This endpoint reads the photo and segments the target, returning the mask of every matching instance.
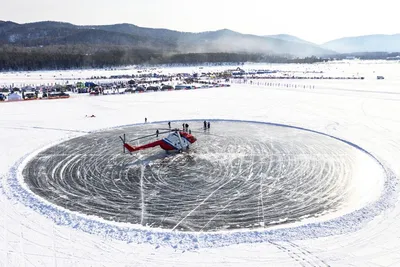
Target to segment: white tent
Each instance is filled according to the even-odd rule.
[[[8,101],[13,101],[22,100],[22,96],[20,94],[16,93],[11,93],[13,94],[9,94],[8,97]]]

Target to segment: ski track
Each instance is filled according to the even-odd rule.
[[[151,94],[94,98],[83,101],[81,97],[64,101],[41,103],[18,103],[1,106],[4,116],[15,113],[11,120],[1,119],[3,155],[0,165],[0,212],[0,266],[210,266],[247,266],[400,266],[400,233],[400,207],[397,201],[397,178],[400,172],[397,160],[400,156],[400,119],[393,115],[400,111],[388,94],[379,95],[379,88],[359,93],[358,88],[347,90],[341,94],[334,81],[329,83],[333,90],[315,87],[314,92],[242,85],[230,88],[166,94]],[[18,172],[15,168],[23,155],[27,155],[39,148],[88,133],[94,133],[101,129],[143,121],[142,114],[132,116],[132,110],[141,111],[159,95],[164,102],[157,101],[158,109],[164,108],[165,112],[148,111],[147,116],[153,120],[203,118],[249,119],[259,121],[273,121],[307,128],[326,133],[355,143],[373,154],[384,166],[388,179],[385,183],[384,197],[368,209],[360,211],[357,216],[362,222],[353,228],[345,223],[351,216],[336,220],[329,226],[333,229],[343,228],[343,232],[335,231],[311,239],[302,233],[319,229],[322,223],[301,227],[299,233],[292,235],[293,230],[275,230],[276,235],[262,242],[224,245],[219,246],[213,242],[227,242],[199,235],[197,241],[192,241],[199,247],[183,246],[174,246],[174,242],[189,240],[172,235],[165,245],[150,241],[137,243],[101,234],[100,228],[86,231],[62,221],[55,222],[42,214],[44,210],[34,210],[19,201],[27,195],[13,196],[14,184],[9,184],[10,174]],[[332,185],[326,192],[333,193],[336,185],[348,188],[347,172],[354,172],[354,161],[345,150],[324,156],[317,153],[322,149],[329,149],[330,145],[321,143],[318,147],[297,146],[296,156],[303,155],[307,160],[293,160],[290,147],[269,146],[271,155],[281,155],[277,159],[259,167],[253,161],[239,160],[235,175],[248,175],[249,182],[256,177],[253,202],[259,204],[256,211],[262,219],[265,204],[262,191],[281,190],[289,199],[298,198],[310,203],[319,200],[310,191],[317,191],[325,184]],[[54,176],[65,182],[66,173],[74,171],[78,176],[64,184],[63,195],[73,198],[78,196],[67,189],[73,186],[93,189],[87,196],[87,200],[105,193],[111,185],[116,198],[131,199],[117,193],[130,189],[129,175],[110,168],[111,174],[104,173],[103,165],[110,161],[114,164],[117,157],[103,158],[90,151],[83,153],[88,147],[78,146],[58,150],[61,160],[40,183],[49,182]],[[33,112],[30,116],[54,109],[54,105],[68,105],[75,102],[78,110],[67,115],[51,116],[40,126],[24,117],[25,112]],[[296,175],[300,176],[310,172],[319,177],[324,177],[324,181],[303,183],[299,180],[285,185],[276,180],[265,186],[268,178],[261,175],[274,171],[275,177]],[[243,194],[243,188],[238,184],[215,215],[207,219],[201,227],[202,231]],[[228,180],[236,177],[232,176],[233,161],[223,160],[210,174]],[[158,187],[166,183],[162,173],[155,172],[148,176],[143,176],[140,185],[146,187],[146,197],[142,195],[138,201],[147,206],[149,196],[147,189],[149,179],[158,179]],[[105,180],[93,188],[90,177],[102,177],[110,174],[114,179],[107,184]],[[114,152],[111,139],[106,139],[99,153],[110,155]],[[96,120],[82,119],[82,111],[96,107]],[[269,210],[280,210],[286,207],[280,203],[268,205]],[[168,105],[168,100],[183,100],[179,107]],[[265,147],[251,144],[253,149],[265,154]],[[246,107],[246,114],[236,113],[239,100],[241,108]],[[339,203],[342,196],[337,195],[331,199],[332,203]],[[224,110],[218,108],[219,101],[224,101]],[[136,101],[135,106],[119,103]],[[323,163],[318,167],[312,164],[313,160]],[[198,99],[196,103],[189,102],[190,96]],[[210,180],[210,185],[223,185]],[[173,188],[180,189],[178,180]],[[263,101],[253,101],[255,95]],[[315,159],[310,158],[309,154],[315,154]],[[58,119],[64,121],[61,128]],[[143,214],[144,205],[138,215]],[[31,138],[25,138],[28,131]],[[243,138],[237,141],[247,143]],[[82,161],[89,164],[82,167]],[[25,109],[25,105],[35,110]],[[43,162],[51,162],[50,157]],[[299,190],[291,190],[291,185]],[[215,159],[221,156],[214,154]]]

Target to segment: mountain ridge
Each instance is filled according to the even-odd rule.
[[[188,32],[159,28],[149,28],[127,23],[123,23],[103,25],[76,25],[68,22],[52,21],[41,21],[25,23],[20,23],[0,20],[0,45],[7,45],[29,47],[59,45],[120,46],[150,49],[162,53],[257,53],[295,57],[305,57],[312,56],[323,57],[338,54],[368,52],[386,52],[391,53],[400,51],[400,34],[373,34],[338,38],[319,45],[289,34],[259,35],[240,33],[226,28],[213,31],[193,32]]]
[[[318,44],[311,42],[305,40],[293,35],[287,34],[277,34],[273,35],[265,35],[263,36],[273,38],[280,39],[295,42],[304,43],[313,45],[318,46]]]
[[[40,21],[21,24],[13,22],[0,23],[0,45],[38,46],[57,45],[75,45],[82,44],[105,45],[130,46],[140,48],[152,48],[164,52],[191,53],[230,52],[260,53],[286,55],[296,57],[319,56],[336,53],[336,52],[309,44],[289,41],[280,39],[249,34],[244,34],[227,29],[195,33],[189,32],[183,32],[161,28],[151,28],[141,27],[133,24],[125,23],[105,25],[75,25],[67,22],[49,21]]]
[[[321,47],[334,50],[340,53],[346,53],[369,52],[400,52],[400,34],[399,33],[395,34],[375,34],[355,36],[345,37],[340,38],[329,41],[321,45]]]

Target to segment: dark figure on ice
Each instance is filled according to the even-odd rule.
[[[186,132],[187,132],[189,128],[189,125],[187,123],[185,124]]]
[[[171,122],[168,122],[169,129],[171,129]]]
[[[210,128],[210,122],[208,122],[207,127],[209,131]]]
[[[185,131],[185,123],[183,123],[182,126],[183,127],[183,131]]]
[[[147,118],[145,118],[145,123],[147,123]]]
[[[160,136],[159,135],[159,130],[157,128],[156,133],[156,137]]]
[[[204,126],[204,130],[206,130],[207,126],[207,122],[205,121],[203,122]]]

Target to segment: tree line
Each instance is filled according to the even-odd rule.
[[[400,57],[400,52],[359,52],[355,53],[345,53],[336,55],[332,55],[331,57],[337,59],[345,59],[349,57],[354,57],[363,60],[384,60],[390,58]]]
[[[277,63],[313,63],[325,61],[326,60],[317,57],[293,58],[283,55],[271,55],[256,53],[182,53],[160,52],[150,49],[125,47],[105,46],[87,46],[83,45],[67,46],[22,47],[5,45],[0,47],[0,70],[4,71],[27,70],[60,69],[99,68],[129,65],[148,64],[194,64],[207,63],[230,62],[254,62]]]

